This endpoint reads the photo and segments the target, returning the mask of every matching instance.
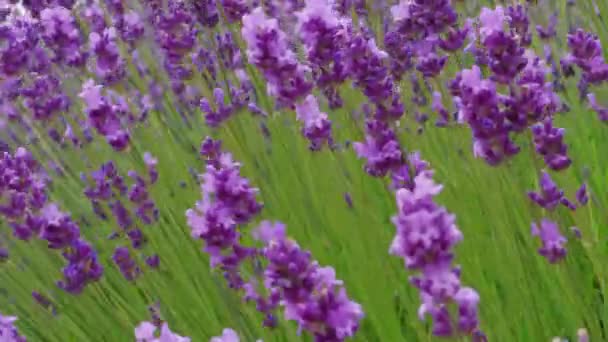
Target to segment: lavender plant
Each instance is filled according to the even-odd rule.
[[[608,202],[605,164],[608,66],[602,49],[608,38],[605,20],[608,5],[600,1],[532,1],[362,0],[60,0],[0,2],[0,341],[201,341],[370,341],[485,340],[540,341],[562,336],[583,342],[608,340],[606,216]]]

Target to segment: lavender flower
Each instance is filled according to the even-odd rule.
[[[285,318],[289,320],[295,320],[300,328],[313,334],[315,341],[343,341],[347,338],[353,336],[358,329],[363,313],[360,305],[349,299],[341,281],[335,278],[335,271],[330,267],[321,267],[311,259],[310,252],[301,250],[296,242],[287,238],[285,232],[285,226],[280,223],[273,223],[265,221],[261,223],[254,236],[258,240],[265,242],[266,246],[261,253],[270,262],[264,273],[265,283],[270,290],[277,289],[282,295],[282,304],[285,308]]]
[[[547,219],[543,219],[539,226],[535,223],[532,224],[532,235],[537,236],[541,239],[542,247],[537,251],[551,263],[556,263],[563,259],[566,255],[566,250],[564,246],[566,244],[567,240],[560,232],[557,224]]]
[[[83,240],[79,239],[72,242],[71,246],[64,251],[63,256],[67,259],[69,263],[63,270],[63,275],[64,279],[58,282],[57,285],[68,293],[75,294],[80,294],[88,283],[99,281],[103,273],[103,268],[98,261],[97,256],[90,244]]]
[[[141,270],[132,257],[131,257],[129,249],[126,247],[120,247],[116,248],[112,257],[114,262],[119,268],[124,277],[128,280],[131,281],[135,280],[141,272]]]
[[[316,98],[312,95],[308,95],[301,103],[296,104],[296,109],[297,119],[303,123],[302,133],[310,142],[310,150],[319,150],[325,144],[332,147],[333,141],[331,134],[331,123],[328,119],[326,114],[320,111]]]
[[[583,183],[576,193],[576,198],[578,202],[582,205],[586,205],[588,203],[589,199],[589,194],[587,189],[587,185],[584,183]]]
[[[490,80],[482,79],[479,67],[473,65],[473,69],[464,69],[456,79],[458,98],[460,103],[459,120],[467,122],[472,130],[474,141],[473,146],[474,154],[482,158],[491,165],[497,165],[506,158],[519,152],[519,148],[511,139],[504,112],[500,109],[498,96],[495,83]]]
[[[267,81],[268,92],[271,96],[275,97],[280,105],[290,106],[310,93],[312,86],[306,77],[304,67],[297,60],[295,55],[288,45],[286,35],[279,27],[277,19],[268,19],[260,6],[243,17],[242,35],[247,45],[247,54],[249,61],[260,69]]]
[[[203,182],[201,186],[202,200],[196,203],[195,208],[189,209],[186,213],[187,221],[192,231],[192,236],[205,242],[204,252],[210,255],[211,266],[220,268],[223,272],[231,287],[239,289],[245,285],[239,271],[240,264],[253,255],[254,251],[240,244],[240,234],[236,227],[239,224],[246,224],[261,211],[262,205],[256,201],[256,195],[258,190],[250,186],[248,180],[240,176],[240,165],[232,161],[230,153],[223,153],[218,156],[217,164],[208,164],[206,173],[202,175]],[[208,138],[206,141],[213,141]],[[219,151],[219,142],[217,147]]]
[[[564,191],[559,188],[558,187],[551,178],[551,177],[547,172],[543,171],[541,176],[540,183],[540,192],[529,192],[528,197],[534,202],[541,207],[550,211],[553,211],[560,203],[568,207],[570,206],[568,201],[564,196]]]
[[[420,290],[422,303],[419,309],[419,315],[422,320],[427,314],[433,318],[433,334],[437,336],[451,336],[463,333],[473,335],[478,332],[478,323],[477,308],[480,298],[475,290],[460,285],[460,269],[451,265],[454,256],[453,247],[464,238],[455,223],[455,216],[448,213],[446,209],[435,204],[433,197],[441,192],[442,186],[434,183],[432,176],[434,171],[426,169],[428,165],[419,162],[414,168],[418,170],[410,188],[402,188],[396,191],[398,214],[392,220],[398,230],[389,250],[390,254],[402,257],[408,269],[421,271],[421,274],[409,278],[413,285]],[[458,306],[458,324],[455,328],[448,308],[452,302]]]
[[[298,32],[305,46],[308,59],[312,66],[316,84],[327,97],[332,109],[340,107],[342,102],[337,86],[343,82],[347,76],[345,65],[346,60],[345,56],[346,38],[342,32],[344,28],[328,2],[308,0],[303,10],[297,13],[298,23]]]
[[[184,337],[177,334],[171,331],[167,323],[163,323],[160,329],[160,335],[157,339],[155,336],[155,333],[158,327],[149,322],[141,322],[135,329],[135,338],[137,342],[189,342],[192,340],[188,337]]]
[[[366,123],[366,140],[364,143],[358,142],[353,143],[353,148],[359,157],[366,159],[365,169],[367,173],[375,177],[383,177],[392,170],[396,170],[403,164],[403,155],[401,151],[400,145],[393,130],[387,124],[380,121],[368,120]]]
[[[11,316],[4,316],[0,313],[0,337],[3,341],[12,342],[26,342],[27,340],[26,338],[20,335],[17,329],[14,325],[14,323],[17,319],[17,317]]]
[[[40,12],[40,21],[43,29],[42,36],[46,45],[53,52],[52,61],[59,63],[64,63],[70,66],[81,67],[86,62],[87,54],[82,50],[83,46],[80,31],[69,9],[59,6],[46,8]]]
[[[105,29],[102,33],[91,32],[89,36],[89,43],[91,52],[96,56],[96,64],[95,71],[96,75],[106,83],[110,84],[118,81],[125,77],[126,73],[125,64],[124,60],[120,57],[120,52],[116,43],[117,36],[116,29],[112,27]]]
[[[213,337],[211,338],[209,342],[239,342],[240,340],[236,332],[229,328],[225,328],[227,329],[224,329],[221,336]],[[257,340],[257,342],[262,342],[262,340]]]
[[[535,144],[536,152],[543,156],[546,164],[550,169],[557,171],[563,170],[570,166],[571,160],[567,154],[567,147],[563,141],[563,138],[565,130],[562,128],[557,128],[553,127],[552,120],[548,119],[541,123],[536,125],[531,128]]]
[[[493,78],[496,82],[503,83],[509,83],[525,67],[526,63],[523,46],[528,45],[523,40],[527,39],[516,34],[517,28],[508,33],[504,27],[507,22],[516,24],[521,19],[514,17],[515,14],[520,15],[513,8],[509,8],[507,15],[501,6],[497,6],[494,10],[483,8],[479,16],[480,26],[481,42],[486,49],[490,69],[493,73]]]
[[[130,135],[122,126],[120,115],[124,114],[124,108],[119,104],[114,104],[106,97],[101,92],[103,86],[95,84],[91,79],[83,84],[82,92],[78,95],[84,100],[86,106],[86,110],[90,124],[96,129],[98,133],[106,137],[107,141],[115,150],[120,151],[124,150],[128,146],[130,139]]]

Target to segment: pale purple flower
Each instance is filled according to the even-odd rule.
[[[11,316],[4,316],[0,313],[0,340],[8,342],[26,342],[27,340],[25,337],[20,335],[17,329],[14,325],[14,323],[17,319],[17,317]]]
[[[331,123],[328,118],[326,113],[321,112],[317,101],[314,95],[310,94],[303,100],[299,103],[296,104],[296,114],[299,121],[303,123],[302,132],[305,137],[310,141],[310,150],[319,150],[322,146],[326,144],[331,147],[333,140],[331,134]]]
[[[192,340],[188,337],[184,337],[172,332],[166,322],[162,324],[159,337],[155,337],[155,335],[157,328],[155,325],[149,322],[143,322],[135,328],[135,338],[137,342],[189,342]]]
[[[222,331],[222,336],[212,337],[209,342],[239,342],[240,340],[237,333],[233,330],[229,328],[227,328]]]

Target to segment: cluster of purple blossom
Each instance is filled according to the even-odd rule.
[[[317,100],[311,93],[313,86],[307,75],[308,68],[299,62],[295,54],[290,47],[286,34],[282,31],[276,18],[268,18],[264,13],[262,8],[258,7],[243,17],[242,35],[247,45],[247,55],[250,63],[256,66],[263,74],[267,83],[268,93],[276,99],[280,107],[295,108],[298,120],[303,123],[302,133],[310,142],[310,149],[319,150],[324,144],[333,145],[333,141],[331,133],[331,123],[325,113],[321,112]],[[303,11],[300,18],[302,26],[306,25],[311,15],[312,11]],[[309,50],[308,55],[316,52]],[[310,42],[315,39],[309,37]]]
[[[464,238],[455,223],[455,216],[436,204],[433,199],[441,190],[443,186],[433,183],[433,171],[421,166],[413,171],[414,177],[410,188],[402,188],[396,191],[398,214],[392,219],[397,229],[397,234],[390,247],[390,253],[403,258],[407,269],[421,272],[421,274],[410,278],[413,285],[419,289],[423,303],[418,311],[422,319],[426,315],[432,316],[434,325],[433,333],[438,336],[471,335],[474,340],[483,340],[483,335],[478,329],[479,322],[477,312],[479,297],[474,289],[460,285],[460,268],[451,264],[454,258],[453,247]],[[450,315],[450,303],[456,303],[458,310],[457,328],[453,326],[455,321]]]
[[[134,170],[127,172],[133,183],[129,188],[124,179],[119,173],[115,164],[111,161],[103,164],[100,169],[91,173],[91,183],[84,191],[85,196],[89,199],[97,216],[106,221],[108,217],[104,208],[104,204],[109,208],[118,226],[119,230],[110,235],[110,239],[114,239],[122,235],[126,235],[130,241],[133,249],[140,250],[145,246],[146,238],[133,218],[133,214],[138,218],[141,224],[150,225],[156,222],[159,217],[159,212],[154,202],[150,196],[148,188],[158,180],[157,161],[150,153],[144,153],[144,159],[147,169],[147,175],[146,180]],[[120,246],[115,249],[113,259],[126,279],[133,280],[140,274],[141,270],[132,256],[128,247]],[[160,257],[155,254],[144,258],[149,267],[155,268],[159,267]],[[127,197],[128,203],[121,201],[121,197]],[[81,176],[87,181],[86,174]]]
[[[0,313],[0,340],[10,342],[26,342],[27,340],[25,337],[20,335],[17,329],[13,324],[18,318],[11,316],[4,316]]]
[[[68,293],[79,294],[87,284],[99,280],[103,273],[103,268],[97,259],[97,255],[90,244],[82,238],[78,224],[71,219],[69,215],[60,211],[56,203],[48,203],[46,189],[48,183],[38,163],[30,153],[24,148],[18,148],[13,155],[5,152],[0,162],[0,197],[2,201],[0,212],[6,221],[13,230],[13,234],[16,238],[27,241],[33,238],[38,238],[48,242],[49,249],[62,251],[62,255],[68,264],[63,270],[63,279],[56,284]]]
[[[245,300],[255,302],[258,310],[266,315],[264,324],[272,328],[278,323],[273,312],[280,306],[284,307],[286,319],[296,321],[301,329],[310,332],[317,341],[342,341],[356,332],[363,314],[360,305],[350,300],[341,281],[336,280],[334,270],[330,267],[320,267],[311,257],[310,252],[301,249],[296,242],[287,238],[284,225],[279,223],[262,222],[253,237],[265,244],[264,248],[247,247],[241,244],[242,230],[238,228],[248,224],[263,208],[256,200],[257,189],[251,187],[248,181],[239,175],[240,164],[234,162],[231,155],[220,150],[221,142],[206,138],[201,147],[201,153],[207,161],[206,171],[202,176],[202,200],[186,213],[193,237],[203,240],[205,245],[203,250],[210,256],[211,265],[222,270],[231,288],[245,291]],[[246,280],[243,275],[243,263],[253,260],[266,265],[261,273],[263,279],[254,276]]]

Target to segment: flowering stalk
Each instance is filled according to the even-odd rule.
[[[293,51],[289,48],[285,33],[279,28],[277,19],[266,17],[262,8],[258,7],[243,17],[242,35],[247,45],[247,54],[249,61],[261,70],[267,82],[268,93],[277,100],[278,105],[288,107],[295,107],[298,119],[304,124],[302,131],[303,135],[311,141],[310,146],[311,150],[318,150],[325,144],[332,146],[331,123],[325,114],[321,113],[317,102],[311,93],[312,83],[307,79],[305,67],[299,63]]]

